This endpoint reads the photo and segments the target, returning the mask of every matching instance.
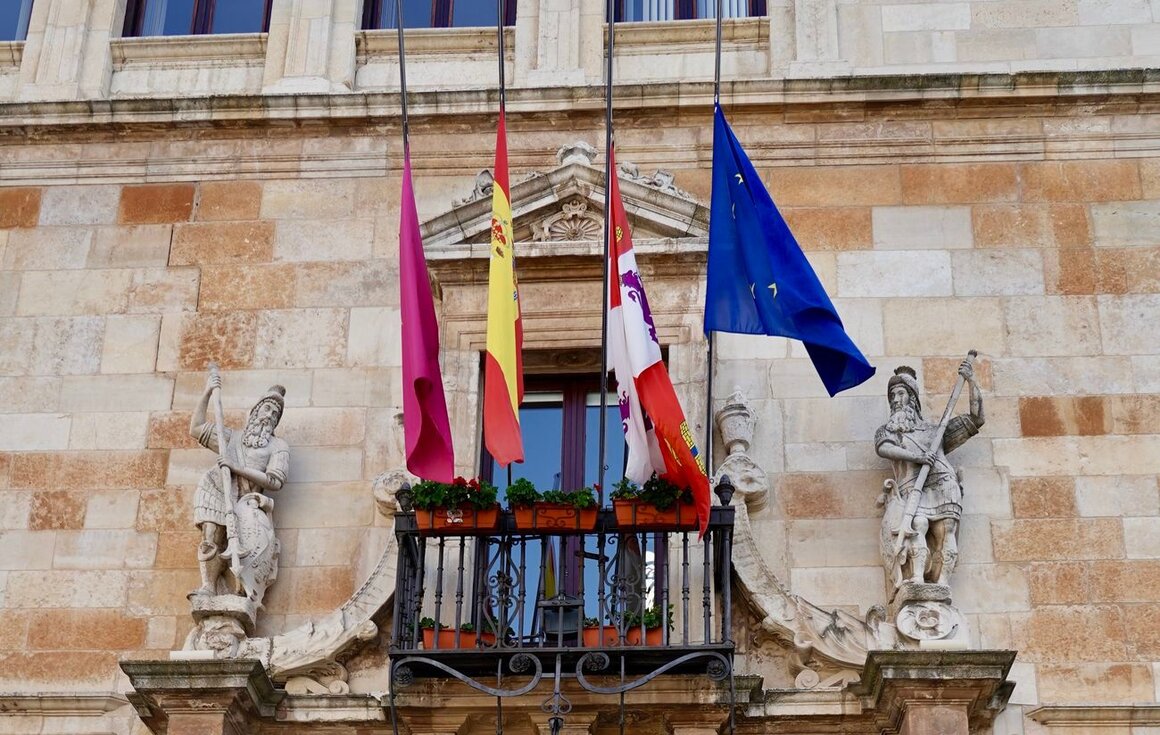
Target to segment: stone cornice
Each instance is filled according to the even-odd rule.
[[[235,64],[241,62],[264,63],[268,34],[264,33],[213,35],[129,37],[112,39],[109,45],[116,71],[130,64],[142,64],[165,66],[199,65],[210,60]]]
[[[1112,71],[999,74],[910,75],[737,81],[722,84],[721,102],[733,110],[755,108],[765,112],[808,113],[811,121],[849,120],[855,110],[870,112],[888,105],[922,105],[934,102],[944,109],[951,103],[962,105],[1028,105],[1115,98],[1131,113],[1160,96],[1160,69],[1129,69]],[[293,122],[343,125],[397,120],[400,110],[398,93],[354,93],[326,95],[312,94],[215,96],[211,97],[0,103],[0,135],[25,135],[46,129],[107,127],[122,128],[165,126],[189,127],[286,125]],[[712,84],[706,81],[618,85],[613,93],[618,114],[655,110],[670,114],[675,109],[709,109],[712,103]],[[559,112],[603,114],[604,90],[601,86],[542,88],[512,88],[507,91],[508,120]],[[494,116],[499,101],[496,89],[446,91],[416,91],[408,94],[411,120],[437,123],[441,117]]]
[[[497,35],[493,28],[455,28],[409,29],[405,31],[405,46],[408,54],[473,53],[495,53],[497,46]],[[396,30],[365,30],[356,33],[356,47],[359,60],[364,63],[367,58],[399,56]],[[505,27],[504,33],[506,56],[514,59],[515,27]]]
[[[21,64],[24,42],[22,41],[0,41],[0,69],[7,69],[18,70]]]
[[[1102,705],[1092,704],[1090,705],[1047,705],[1036,708],[1027,713],[1030,718],[1042,724],[1056,726],[1079,726],[1083,727],[1104,726],[1114,727],[1133,726],[1160,726],[1160,704]]]
[[[129,703],[126,698],[114,692],[92,693],[85,694],[44,692],[35,694],[0,693],[0,716],[27,716],[32,715],[62,717],[74,717],[99,716],[116,710]]]

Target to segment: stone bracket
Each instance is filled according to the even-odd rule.
[[[236,660],[184,661],[122,661],[121,668],[128,675],[133,690],[127,696],[142,720],[153,733],[180,732],[204,732],[208,735],[241,735],[255,731],[259,720],[273,718],[278,704],[285,695],[276,689],[259,660]]]
[[[868,654],[861,681],[855,690],[866,708],[874,710],[876,724],[884,734],[923,735],[931,727],[944,732],[955,731],[957,735],[966,735],[990,726],[995,716],[1004,709],[1015,686],[1006,679],[1017,653],[1005,650],[947,651],[897,651],[872,651]]]

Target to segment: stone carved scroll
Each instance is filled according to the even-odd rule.
[[[727,473],[737,489],[732,502],[735,510],[733,564],[743,595],[759,614],[761,629],[767,634],[791,646],[796,685],[802,688],[844,685],[858,679],[868,651],[895,647],[896,637],[893,627],[885,622],[885,610],[876,607],[863,619],[844,611],[822,608],[791,592],[776,576],[765,560],[752,528],[750,514],[766,504],[770,489],[769,479],[749,454],[757,418],[743,393],[737,388],[714,418],[728,456],[714,477],[715,483]]]

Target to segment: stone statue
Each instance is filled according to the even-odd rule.
[[[958,556],[957,534],[962,512],[963,489],[958,473],[946,456],[977,433],[984,422],[982,398],[969,357],[959,365],[960,380],[941,423],[936,425],[924,419],[916,375],[910,367],[899,367],[888,382],[888,396],[891,412],[889,420],[876,431],[875,446],[878,454],[892,462],[895,479],[889,481],[882,535],[884,557],[893,578],[896,591],[903,583],[947,585]],[[970,413],[949,418],[964,379],[970,386]]]
[[[228,658],[237,646],[228,645],[220,639],[252,634],[267,586],[277,579],[279,548],[271,516],[274,501],[267,494],[279,490],[287,481],[289,466],[289,445],[274,433],[284,411],[285,388],[276,384],[253,405],[244,428],[232,429],[223,426],[220,400],[221,378],[214,365],[203,395],[192,416],[189,432],[201,445],[219,454],[216,466],[205,473],[198,484],[194,499],[194,521],[202,535],[197,550],[202,585],[189,594],[196,626],[186,641],[186,649],[209,650]],[[207,421],[207,409],[212,398],[215,402],[215,421]]]

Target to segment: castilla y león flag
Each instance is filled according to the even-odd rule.
[[[501,107],[498,125],[493,185],[484,394],[483,430],[485,445],[495,461],[504,467],[514,461],[522,462],[524,457],[518,410],[523,394],[522,357],[522,331],[518,290],[514,269],[513,233],[507,158],[505,118]]]
[[[413,190],[409,154],[405,151],[400,218],[400,299],[404,424],[406,463],[408,470],[421,478],[450,483],[454,474],[454,460],[451,434],[439,363],[439,334],[420,232]]]
[[[711,503],[706,472],[664,363],[655,327],[633,250],[628,219],[620,196],[613,151],[609,150],[611,176],[608,188],[613,227],[609,245],[608,348],[617,381],[620,412],[628,449],[626,476],[638,483],[645,481],[654,471],[676,485],[691,488],[702,536],[707,528]]]

